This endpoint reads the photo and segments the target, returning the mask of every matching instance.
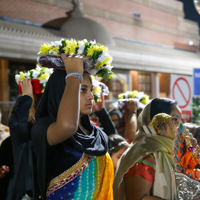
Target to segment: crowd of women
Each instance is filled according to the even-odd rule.
[[[104,200],[143,200],[164,199],[171,200],[175,199],[175,192],[172,182],[172,173],[174,166],[172,150],[175,133],[181,122],[182,116],[181,111],[176,102],[170,99],[158,98],[151,100],[142,111],[138,109],[136,101],[132,100],[126,102],[126,108],[122,113],[118,110],[113,109],[106,111],[103,96],[99,102],[94,102],[92,79],[90,73],[84,69],[83,64],[88,57],[76,54],[72,55],[63,53],[61,57],[64,63],[65,70],[56,69],[49,78],[43,94],[33,94],[33,85],[29,79],[23,78],[20,82],[22,96],[17,99],[9,120],[10,136],[9,141],[5,140],[6,146],[12,148],[12,153],[8,154],[1,148],[0,157],[4,154],[12,161],[9,166],[12,173],[6,183],[6,179],[8,170],[4,165],[1,169],[0,184],[8,187],[1,187],[1,199],[14,200],[21,200],[25,194],[33,199],[64,200],[70,199],[79,200],[87,199]],[[91,114],[93,109],[98,120]],[[7,165],[1,161],[0,164]],[[122,121],[120,120],[123,113]]]

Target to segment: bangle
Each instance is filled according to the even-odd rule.
[[[33,96],[27,93],[25,93],[21,96],[26,96],[24,95],[29,96],[33,99]]]
[[[128,117],[134,114],[135,115],[138,113],[135,111],[131,111],[133,112],[128,113]]]
[[[133,112],[128,112],[129,116],[131,114],[136,114],[138,112],[135,111],[131,111]]]
[[[82,84],[83,78],[82,74],[74,72],[75,73],[70,73],[66,75],[65,79],[67,82],[67,78],[70,77],[75,77],[79,79]]]

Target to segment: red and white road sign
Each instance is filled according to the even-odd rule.
[[[192,103],[192,77],[188,76],[171,75],[170,92],[171,90],[171,98],[177,101],[179,106],[182,111],[183,117],[184,120],[189,122],[191,121],[192,111],[191,105]]]

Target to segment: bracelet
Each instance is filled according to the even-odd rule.
[[[127,114],[130,114],[128,115],[133,114],[137,114],[137,112],[135,111],[133,111]]]
[[[74,72],[75,73],[70,73],[66,75],[65,79],[67,82],[67,78],[70,77],[75,77],[79,79],[82,84],[83,78],[82,74]]]
[[[135,115],[138,113],[135,111],[131,111],[133,112],[128,113],[128,117],[134,114]]]
[[[33,100],[33,96],[27,93],[23,93],[25,94],[22,94],[22,96],[26,96],[24,95],[30,96]]]

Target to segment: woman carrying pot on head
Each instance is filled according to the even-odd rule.
[[[173,141],[175,137],[175,132],[180,123],[182,116],[180,109],[175,101],[168,99],[157,98],[152,100],[144,109],[140,115],[138,121],[138,129],[139,129],[137,137],[133,146],[122,155],[119,166],[118,166],[114,182],[114,199],[119,200],[123,199],[130,200],[155,200],[159,199],[174,200],[174,191],[172,177],[172,170],[174,169],[173,156],[172,158]]]
[[[24,195],[27,194],[33,199],[31,200],[36,200],[39,198],[38,189],[35,172],[36,168],[35,163],[35,155],[32,148],[31,135],[31,129],[35,121],[35,113],[43,92],[45,88],[46,83],[53,70],[45,68],[40,68],[38,65],[36,68],[31,70],[26,73],[21,72],[15,75],[16,82],[19,84],[19,92],[23,96],[18,97],[11,113],[9,121],[9,125],[12,145],[14,166],[13,171],[13,175],[11,178],[8,189],[8,200],[21,200]]]
[[[92,81],[89,71],[84,71],[83,61],[89,58],[74,51],[74,56],[67,54],[62,54],[61,56],[65,66],[65,70],[55,70],[48,82],[39,106],[36,113],[36,122],[32,130],[33,143],[35,147],[36,154],[38,162],[38,172],[40,191],[42,195],[42,199],[52,200],[57,199],[98,199],[113,200],[113,195],[112,188],[114,172],[111,158],[108,154],[108,139],[106,135],[101,129],[90,123],[89,116],[92,110],[93,96],[92,92],[93,88]],[[70,46],[70,40],[66,45]],[[92,48],[96,44],[91,44]],[[74,44],[80,44],[80,42]]]

